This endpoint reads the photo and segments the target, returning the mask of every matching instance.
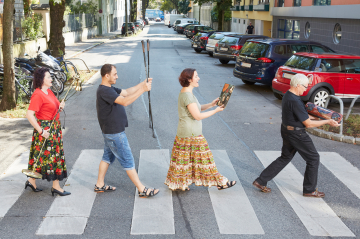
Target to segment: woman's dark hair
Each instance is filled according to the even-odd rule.
[[[41,88],[44,82],[45,73],[48,72],[50,73],[50,71],[49,69],[44,67],[40,67],[35,70],[33,77],[33,85],[34,89],[38,88],[42,89]]]
[[[190,85],[190,81],[193,77],[196,70],[192,68],[188,68],[184,69],[181,73],[179,77],[179,81],[182,87],[188,87]]]

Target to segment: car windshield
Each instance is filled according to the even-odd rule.
[[[249,41],[251,42],[246,42],[239,53],[239,55],[246,56],[248,56],[256,58],[265,57],[268,49],[270,45],[263,43],[255,42]]]
[[[175,24],[177,24],[181,23],[181,20],[176,20]]]
[[[288,61],[283,65],[290,67],[305,70],[312,70],[313,67],[316,61],[316,58],[307,57],[303,56],[293,55],[292,57],[288,59]]]
[[[213,34],[210,38],[211,39],[218,40],[224,37],[224,35],[219,33],[215,33],[217,34]]]
[[[235,37],[228,36],[224,36],[219,42],[220,43],[235,44],[236,44],[239,38]]]
[[[132,23],[128,23],[128,26],[132,26],[134,24]],[[124,27],[126,23],[123,23],[123,25]]]

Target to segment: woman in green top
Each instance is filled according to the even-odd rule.
[[[218,98],[210,103],[204,105],[200,105],[197,99],[192,92],[194,88],[199,86],[198,82],[200,79],[195,69],[188,68],[183,70],[179,78],[179,82],[183,87],[179,95],[178,102],[178,107],[179,121],[176,136],[173,147],[170,165],[165,183],[172,190],[189,190],[188,186],[193,183],[197,186],[217,186],[219,190],[228,188],[235,185],[237,181],[230,181],[219,173],[216,167],[213,157],[206,140],[202,134],[202,120],[211,116],[218,112],[223,111],[224,108],[218,107],[211,111],[201,112],[216,106]]]

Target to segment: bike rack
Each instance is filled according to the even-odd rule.
[[[88,70],[89,74],[90,72],[90,70],[84,60],[80,58],[67,58],[63,60],[81,60],[84,64]]]
[[[357,96],[353,99],[349,108],[347,114],[345,118],[345,120],[347,120],[355,103],[358,98],[360,98],[360,95]]]
[[[340,112],[343,116],[343,113],[344,105],[342,99],[338,97],[333,95],[329,95],[327,99],[326,98],[325,107],[323,108],[327,108],[329,103],[331,97],[332,98],[338,100],[340,104]],[[341,122],[340,126],[340,130],[339,134],[342,135],[343,135],[343,124],[344,118]]]

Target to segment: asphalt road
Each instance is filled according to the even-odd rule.
[[[244,234],[238,235],[220,234],[209,194],[207,188],[191,186],[189,192],[172,192],[175,229],[175,235],[130,235],[134,205],[135,188],[117,161],[111,166],[106,177],[106,183],[118,187],[115,192],[96,195],[84,232],[80,235],[51,235],[51,238],[302,238],[313,238],[275,182],[271,181],[268,185],[273,191],[269,194],[261,193],[251,185],[264,167],[254,151],[280,151],[282,144],[280,135],[281,113],[281,102],[274,97],[269,87],[260,85],[247,86],[232,74],[234,63],[223,65],[216,59],[204,53],[196,53],[190,46],[190,41],[182,35],[178,35],[171,29],[159,23],[146,27],[144,32],[139,36],[112,40],[80,55],[92,69],[99,69],[105,63],[116,64],[119,78],[115,86],[119,88],[128,88],[144,80],[145,75],[141,40],[150,39],[151,44],[150,59],[150,76],[154,79],[151,94],[152,111],[157,136],[155,140],[148,125],[147,109],[148,101],[146,93],[126,109],[129,123],[126,133],[138,168],[140,151],[147,149],[167,149],[171,150],[176,133],[178,117],[177,112],[177,98],[181,88],[177,78],[184,68],[195,68],[200,76],[199,87],[193,91],[201,104],[207,103],[218,97],[225,82],[236,86],[230,101],[224,111],[203,121],[203,132],[212,150],[225,150],[265,234]],[[81,152],[88,149],[103,149],[103,140],[96,116],[95,93],[101,79],[98,74],[96,79],[68,101],[66,107],[66,128],[64,132],[64,144],[68,169],[72,169]],[[45,190],[41,193],[35,193],[26,189],[0,222],[0,238],[43,238],[35,234],[54,200],[50,193],[51,184],[45,181],[38,181],[38,186]],[[321,163],[318,184],[319,190],[326,193],[325,202],[356,237],[360,238],[360,199],[342,182]],[[319,152],[336,152],[360,170],[359,146],[342,143],[311,136]],[[305,162],[297,154],[291,163],[302,175],[305,169]],[[148,186],[157,187],[150,182],[143,182]],[[7,188],[3,193],[10,192],[12,188]],[[241,211],[235,213],[244,218]],[[232,207],[224,202],[224,207]],[[303,181],[297,181],[300,187]],[[329,238],[329,236],[320,237],[315,238]]]

